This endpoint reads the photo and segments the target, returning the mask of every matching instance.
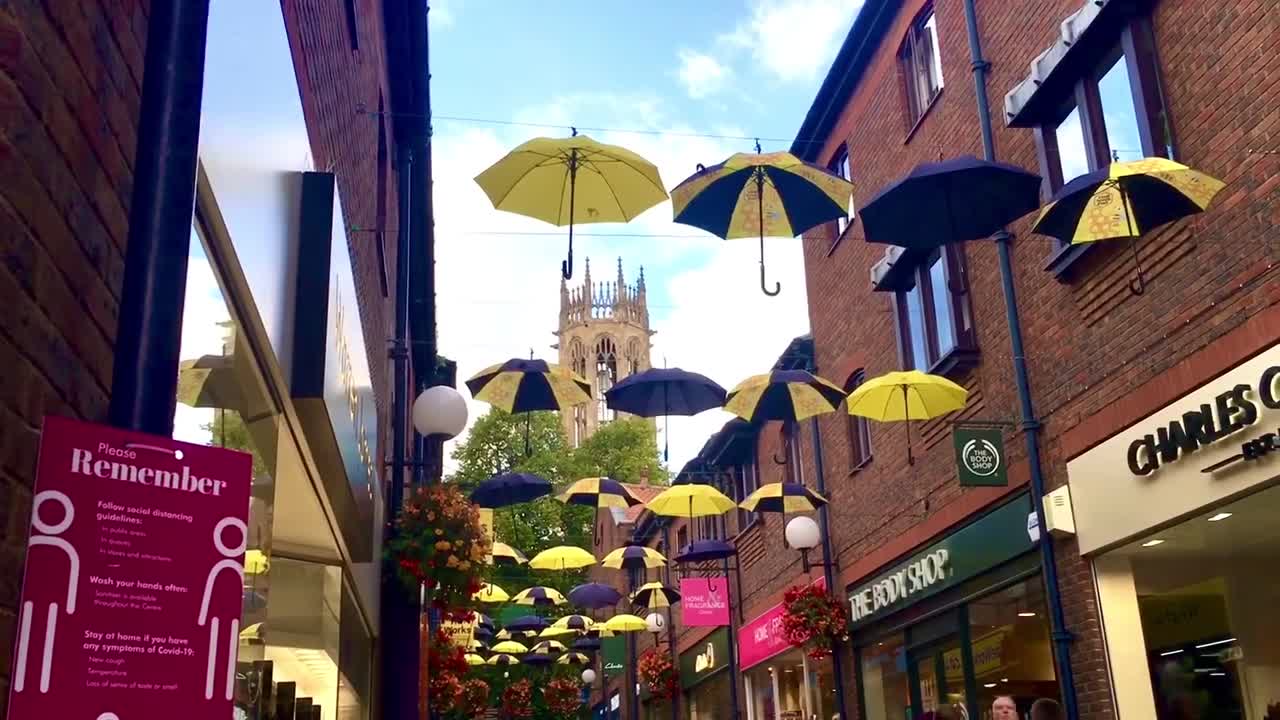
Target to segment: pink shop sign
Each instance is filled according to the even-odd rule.
[[[687,627],[726,626],[730,624],[728,600],[728,579],[722,575],[708,578],[681,578],[680,583],[682,618],[683,624]]]
[[[791,644],[787,640],[783,631],[783,617],[785,613],[784,605],[780,602],[740,628],[738,643],[740,668],[745,670],[790,648]],[[825,581],[820,577],[814,584],[820,587],[825,587]]]

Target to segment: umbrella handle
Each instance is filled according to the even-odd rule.
[[[570,151],[569,168],[569,188],[570,194],[568,234],[568,248],[567,259],[563,261],[561,270],[563,279],[568,280],[572,278],[573,272],[573,227],[575,211],[577,159],[576,154],[576,148]],[[576,137],[576,128],[573,133]]]
[[[756,174],[758,209],[758,217],[760,233],[760,283],[762,292],[767,296],[773,297],[780,293],[780,283],[776,281],[772,292],[768,288],[766,282],[766,273],[764,257],[764,226],[763,203],[764,176],[762,168],[756,168]],[[757,153],[759,153],[759,146],[757,140]]]
[[[1132,295],[1137,296],[1142,296],[1145,292],[1145,279],[1141,262],[1136,246],[1137,242],[1137,238],[1130,236],[1130,244],[1135,262],[1136,278],[1129,281],[1129,288]]]

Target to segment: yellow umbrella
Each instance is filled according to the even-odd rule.
[[[523,637],[527,638],[537,636],[538,632],[535,630],[524,630],[512,631],[504,629],[497,632],[494,639],[501,641],[510,640],[517,637]]]
[[[884,422],[904,421],[908,423],[907,439],[909,464],[913,462],[911,451],[909,424],[910,420],[925,420],[932,419],[963,408],[967,398],[967,390],[945,377],[923,373],[917,370],[890,372],[862,383],[850,394],[846,402],[849,414]]]
[[[593,565],[596,561],[595,555],[581,548],[574,546],[556,546],[537,553],[529,562],[529,568],[537,570],[561,570],[576,569]]]
[[[493,646],[490,651],[494,653],[513,654],[523,654],[529,651],[528,647],[521,643],[511,640],[506,640]]]
[[[531,217],[569,228],[569,253],[561,268],[565,280],[572,278],[574,223],[628,222],[668,197],[656,166],[637,154],[620,147],[601,143],[574,130],[570,138],[536,138],[520,145],[475,178],[496,209]]]
[[[465,653],[464,658],[469,666],[477,666],[486,664],[485,659],[480,655],[473,653]]]
[[[467,645],[467,651],[476,652],[483,650],[487,650],[487,646],[481,641],[476,639],[471,639]]]
[[[610,618],[603,623],[603,629],[617,633],[645,631],[648,627],[645,620],[637,616],[629,614],[619,614]]]
[[[487,660],[487,665],[517,665],[520,663],[519,659],[509,654],[495,654]]]
[[[244,572],[249,575],[257,575],[262,574],[268,571],[270,567],[270,561],[266,554],[260,549],[250,549],[245,552],[244,568]]]
[[[507,602],[510,598],[509,594],[503,589],[496,585],[488,583],[484,583],[479,591],[473,594],[472,599],[476,600],[483,603],[502,603]]]
[[[567,627],[553,625],[544,629],[539,633],[539,637],[546,638],[551,638],[566,637],[575,635],[583,631]]]
[[[734,501],[709,484],[683,484],[669,487],[646,503],[646,507],[656,515],[684,517],[698,517],[720,515],[737,507]]]

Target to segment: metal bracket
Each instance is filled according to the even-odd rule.
[[[1017,427],[1017,424],[1011,421],[1001,420],[965,419],[959,420],[952,420],[947,423],[955,427],[963,427],[967,426],[980,427],[991,427],[1012,428]]]

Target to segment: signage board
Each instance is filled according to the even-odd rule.
[[[953,431],[953,440],[956,456],[956,466],[960,485],[964,487],[997,486],[1008,486],[1007,467],[1002,430],[998,428],[981,428],[957,426]]]
[[[625,669],[627,655],[626,648],[626,638],[622,636],[601,638],[603,665],[604,674],[608,676],[617,676],[622,674]]]
[[[680,674],[681,686],[686,689],[696,685],[728,666],[729,660],[729,641],[728,628],[721,628],[712,632],[702,641],[680,655]]]
[[[782,620],[785,612],[783,603],[779,603],[739,628],[738,641],[739,667],[745,670],[792,647],[785,637],[782,626]],[[812,584],[825,588],[825,579],[820,577]]]
[[[687,627],[725,626],[730,624],[728,596],[728,582],[726,576],[695,578],[689,577],[680,579],[681,611],[681,622]]]
[[[154,717],[158,707],[178,708],[188,720],[224,720],[233,714],[241,613],[252,461],[248,454],[50,416],[44,423],[33,502],[31,533],[24,572],[8,707],[8,720],[80,719],[115,720]]]
[[[1021,494],[1016,498],[893,567],[869,582],[855,587],[849,594],[851,627],[856,627],[884,616],[1017,557],[1035,547],[1027,531],[1027,517],[1032,508],[1029,495]]]

